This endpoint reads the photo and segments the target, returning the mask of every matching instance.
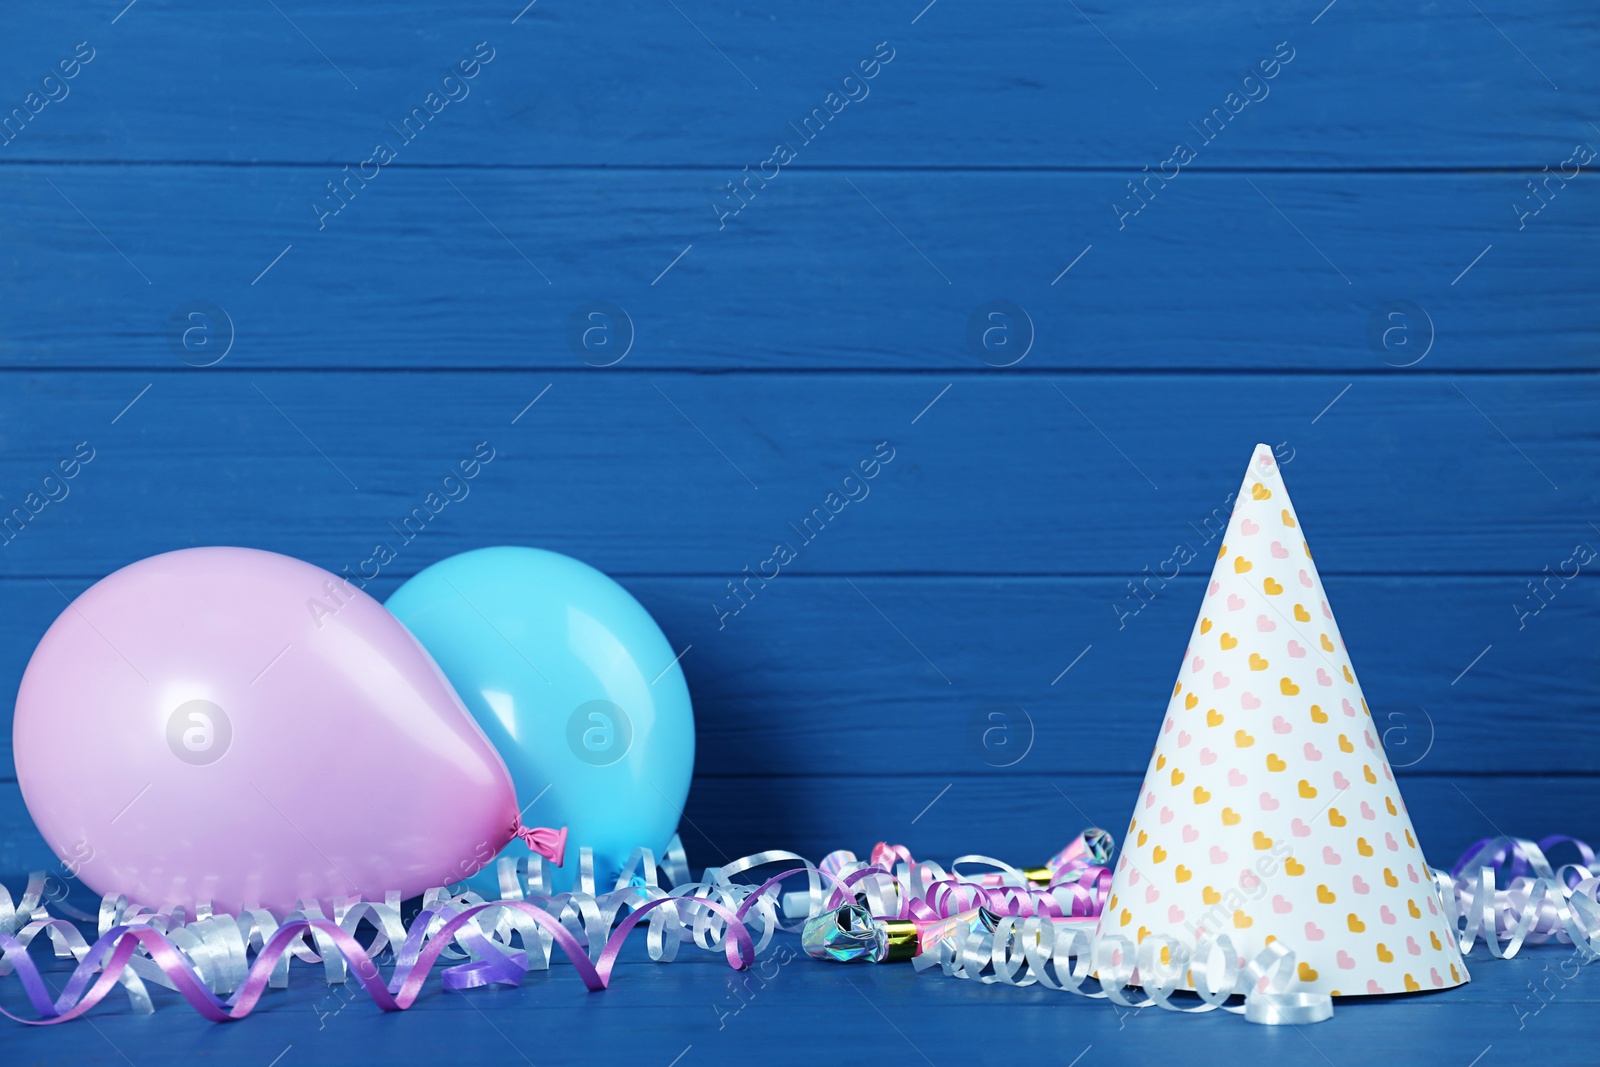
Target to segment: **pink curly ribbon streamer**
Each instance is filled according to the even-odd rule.
[[[1081,851],[1070,846],[1052,859],[1052,880],[1043,888],[1032,885],[1020,870],[988,857],[966,856],[954,861],[953,868],[969,862],[998,868],[999,875],[985,875],[976,879],[945,872],[937,863],[915,860],[907,847],[881,842],[872,849],[869,862],[861,865],[852,852],[832,852],[819,863],[819,870],[840,877],[843,885],[827,900],[827,910],[852,901],[857,894],[866,895],[874,917],[926,921],[945,919],[980,906],[998,917],[1069,919],[1098,918],[1109,892],[1113,874],[1109,868],[1091,864]]]

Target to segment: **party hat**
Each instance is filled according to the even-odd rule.
[[[1301,989],[1338,995],[1366,995],[1455,986],[1470,980],[1441,905],[1271,448],[1258,444],[1241,486],[1125,839],[1099,932],[1141,940],[1152,934],[1168,935],[1192,950],[1205,937],[1227,934],[1243,959],[1253,959],[1272,940],[1295,952]]]

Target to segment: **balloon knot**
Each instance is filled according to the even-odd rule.
[[[544,827],[532,828],[525,826],[518,820],[513,829],[514,837],[525,842],[531,850],[547,858],[558,867],[563,866],[569,828],[563,827],[558,830]]]

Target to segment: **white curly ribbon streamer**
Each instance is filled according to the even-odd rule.
[[[912,961],[919,971],[938,966],[949,976],[1022,987],[1035,984],[1135,1009],[1153,1006],[1190,1015],[1221,1009],[1263,1024],[1311,1024],[1332,1017],[1332,1000],[1328,995],[1294,990],[1295,954],[1276,941],[1243,966],[1230,938],[1224,935],[1202,941],[1191,954],[1177,939],[1151,934],[1138,946],[1117,935],[1095,940],[1092,921],[1079,922],[1005,918],[990,932],[976,926],[962,938],[947,938]],[[1199,1003],[1174,1003],[1171,995],[1184,989],[1189,975]],[[1142,1000],[1129,995],[1134,985],[1142,989]],[[1243,996],[1243,1003],[1228,1004],[1234,996]],[[1085,988],[1093,980],[1099,988]]]

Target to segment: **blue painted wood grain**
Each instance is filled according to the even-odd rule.
[[[477,441],[492,442],[496,460],[371,582],[379,596],[437,558],[486,543],[533,543],[572,553],[621,577],[685,653],[702,739],[684,834],[696,864],[775,845],[809,854],[891,838],[939,858],[973,850],[1037,859],[1089,822],[1122,829],[1204,578],[1203,562],[1160,584],[1178,545],[1203,549],[1254,442],[1275,444],[1422,840],[1435,864],[1489,832],[1597,834],[1600,593],[1575,547],[1600,543],[1596,176],[1599,20],[1582,4],[1399,3],[885,4],[610,3],[210,5],[141,0],[10,12],[0,54],[0,730],[31,647],[67,598],[125,562],[186,544],[247,543],[354,570]],[[122,1063],[182,1055],[296,1063],[465,1058],[703,1061],[756,1042],[774,1063],[813,1059],[818,1014],[851,1043],[940,1063],[1003,1031],[1017,1054],[1148,1063],[1210,1047],[1289,1063],[1585,1050],[1593,987],[1575,979],[1536,1015],[1525,991],[1561,953],[1474,966],[1474,984],[1423,1001],[1354,1006],[1303,1036],[1111,1011],[1044,993],[976,988],[883,968],[843,976],[797,962],[731,1019],[724,971],[628,964],[616,990],[590,998],[561,973],[512,993],[428,997],[413,1016],[392,1020],[304,983],[240,1027],[215,1029],[177,1010],[4,1039],[22,1060]],[[7,737],[0,747],[0,880],[52,862],[19,800]],[[881,440],[896,449],[870,490],[813,537],[793,530]],[[743,583],[779,540],[806,540],[797,564],[764,586]],[[983,747],[972,724],[999,708],[1025,754]],[[89,447],[71,481],[44,480]]]
[[[1211,547],[1255,442],[1280,448],[1287,480],[1324,574],[1505,574],[1508,599],[1568,558],[1600,505],[1600,442],[1592,432],[1600,385],[1591,374],[1353,379],[1339,375],[1051,375],[835,374],[617,375],[569,372],[273,373],[222,371],[0,373],[0,473],[11,510],[84,441],[97,452],[59,504],[51,504],[0,549],[0,573],[93,576],[169,547],[228,540],[287,550],[335,571],[356,566],[481,441],[496,452],[468,497],[431,520],[386,573],[411,574],[438,557],[485,543],[535,541],[621,574],[708,573],[711,589],[759,564],[857,468],[886,442],[894,457],[865,488],[871,492],[805,545],[796,571],[865,574],[1106,575],[1108,594],[1164,570],[1180,542]]]
[[[522,4],[429,5],[407,0],[366,3],[250,5],[222,13],[197,0],[146,0],[112,25],[102,6],[78,1],[28,13],[0,47],[15,103],[83,39],[98,52],[61,104],[50,104],[4,152],[16,157],[67,160],[357,161],[483,40],[497,56],[415,144],[417,163],[753,166],[884,40],[896,51],[858,105],[848,104],[800,163],[910,166],[1153,167],[1232,91],[1247,98],[1245,79],[1285,41],[1295,56],[1213,144],[1204,166],[1424,169],[1542,165],[1585,135],[1600,77],[1591,62],[1600,32],[1580,4],[1555,5],[1535,14],[1508,3],[1363,2],[1273,4],[1256,1],[1061,4],[1040,0],[998,5],[940,3],[913,23],[924,4],[821,2],[799,5],[720,0],[678,6],[635,0],[592,6],[538,2],[512,23]]]
[[[583,369],[612,355],[573,345],[572,319],[597,300],[617,305],[631,318],[632,349],[608,371],[877,368],[1001,374],[1090,369],[1332,371],[1397,377],[1503,369],[1593,371],[1600,339],[1591,308],[1600,270],[1586,253],[1600,238],[1600,184],[1517,170],[1500,173],[1185,173],[1162,188],[1156,178],[1138,215],[1117,216],[1136,205],[1126,172],[1066,173],[807,169],[753,192],[743,212],[721,222],[709,206],[736,171],[436,168],[400,167],[348,192],[347,206],[322,222],[308,207],[341,172],[336,166],[26,166],[0,167],[0,195],[37,223],[9,238],[11,298],[0,312],[0,364],[16,367],[181,367],[168,321],[190,301],[208,300],[225,311],[210,328],[233,344],[221,367]],[[1019,306],[1012,350],[975,348],[968,324],[996,299]],[[1550,185],[1541,213],[1519,220],[1512,204],[1542,204],[1527,187],[1534,178]],[[1572,134],[1600,148],[1600,134],[1583,126]],[[1553,168],[1573,146],[1551,145]]]
[[[801,571],[748,590],[748,603],[734,615],[724,575],[621,578],[672,637],[695,702],[698,728],[697,765],[702,775],[750,770],[770,775],[917,773],[955,777],[1067,773],[1089,768],[1141,774],[1203,592],[1204,575],[1174,582],[1132,616],[1122,581],[1108,577],[922,577],[816,576]],[[1591,712],[1600,695],[1588,665],[1600,608],[1595,582],[1561,592],[1520,631],[1511,605],[1524,588],[1510,576],[1430,578],[1352,576],[1326,579],[1376,724],[1392,761],[1412,772],[1443,775],[1600,771],[1600,726]],[[14,694],[33,643],[87,579],[0,580],[0,596],[9,608],[0,643],[0,691]],[[0,710],[0,768],[10,771],[10,700]],[[1507,722],[1534,737],[1566,737],[1563,745],[1507,744]],[[1008,732],[981,744],[995,711]],[[905,766],[886,766],[885,751],[904,752]],[[386,596],[399,579],[383,578],[372,589]],[[1535,811],[1539,797],[1508,801]]]

